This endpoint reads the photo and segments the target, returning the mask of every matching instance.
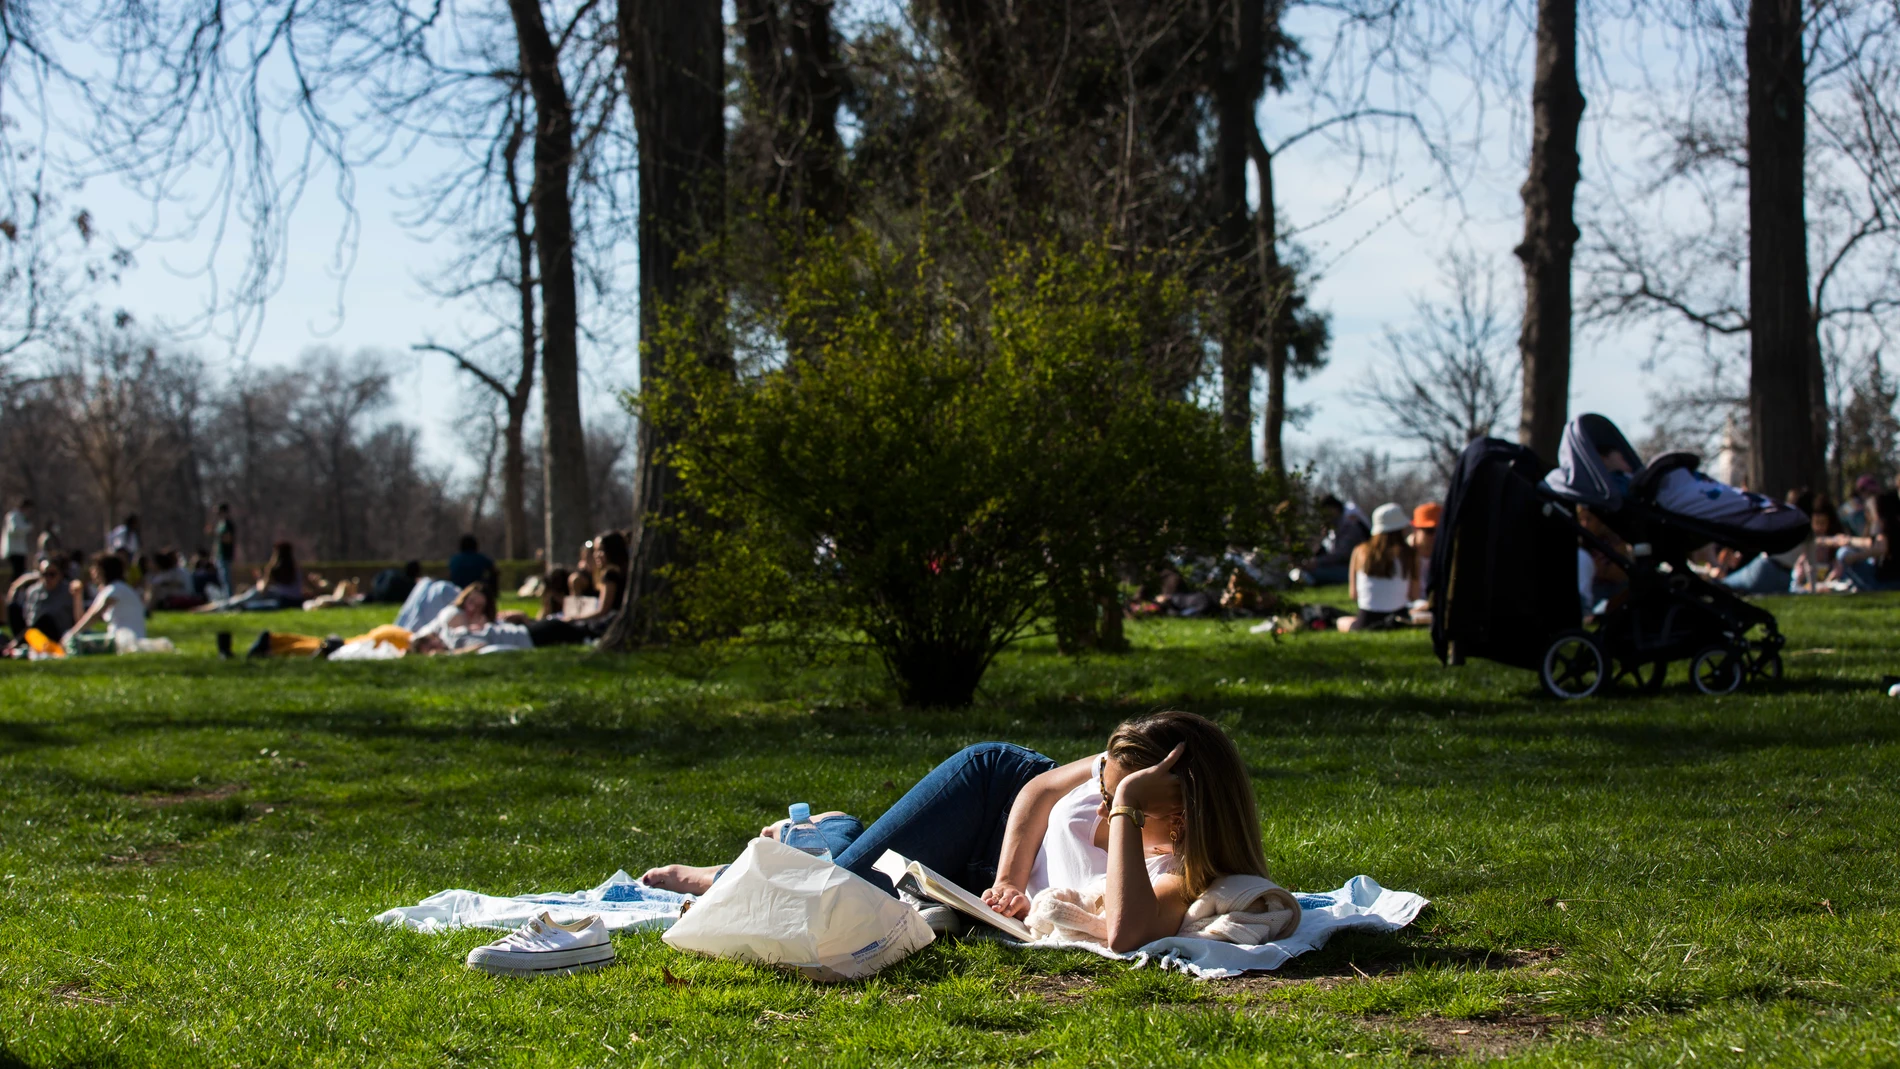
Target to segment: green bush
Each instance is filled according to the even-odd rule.
[[[965,706],[997,652],[1040,627],[1089,617],[1116,593],[1118,575],[1184,549],[1217,553],[1232,545],[1279,545],[1284,496],[1222,432],[1215,414],[1186,398],[1166,395],[1158,368],[1179,366],[1180,319],[1197,314],[1191,289],[1107,248],[1005,250],[986,280],[966,284],[931,258],[928,243],[893,249],[860,233],[818,241],[787,268],[770,322],[740,338],[798,338],[795,349],[769,343],[739,362],[739,376],[709,369],[689,328],[667,326],[647,354],[670,371],[641,402],[644,417],[667,425],[690,519],[678,521],[687,556],[671,568],[676,626],[692,637],[867,643],[881,659],[905,704]]]

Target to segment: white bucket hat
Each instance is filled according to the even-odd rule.
[[[1378,535],[1403,531],[1410,528],[1409,518],[1401,507],[1394,503],[1386,503],[1374,510],[1371,522],[1371,535]]]

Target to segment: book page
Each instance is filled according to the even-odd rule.
[[[893,880],[894,885],[905,872],[913,876],[924,894],[1025,942],[1033,941],[1033,933],[1020,921],[992,910],[978,897],[919,862],[906,859],[892,851],[886,851],[874,865],[875,869]]]

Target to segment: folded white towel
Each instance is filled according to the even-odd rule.
[[[1242,945],[1257,945],[1281,939],[1295,931],[1300,923],[1301,909],[1293,895],[1269,879],[1253,875],[1228,875],[1219,878],[1190,905],[1180,931],[1179,936],[1212,939]]]
[[[1267,878],[1251,875],[1223,875],[1190,905],[1178,935],[1251,946],[1271,942],[1291,934],[1299,925],[1301,909],[1293,895]],[[1048,887],[1034,897],[1026,923],[1036,938],[1108,944],[1105,896],[1103,891]]]

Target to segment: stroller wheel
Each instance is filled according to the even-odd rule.
[[[1595,693],[1609,675],[1607,659],[1593,637],[1581,631],[1571,631],[1559,635],[1547,648],[1541,662],[1540,679],[1547,692],[1558,699],[1569,700],[1587,697]]]
[[[1726,647],[1712,647],[1699,652],[1691,663],[1690,676],[1695,687],[1704,694],[1724,695],[1735,691],[1741,684],[1745,671],[1742,655]]]

